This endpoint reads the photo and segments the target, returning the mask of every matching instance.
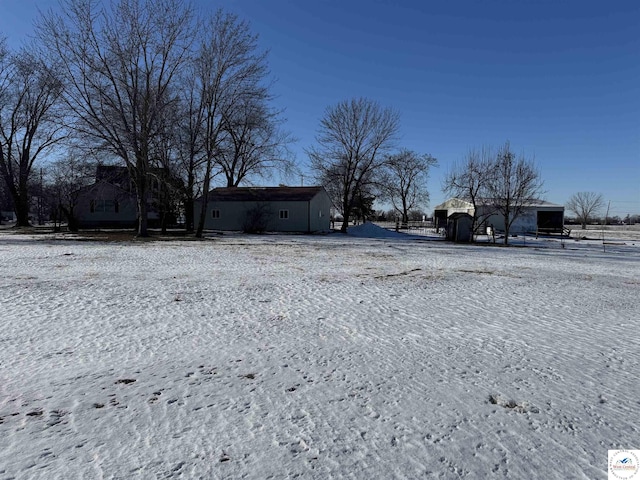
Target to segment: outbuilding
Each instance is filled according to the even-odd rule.
[[[447,240],[458,242],[471,242],[473,238],[472,233],[473,217],[467,213],[461,212],[457,212],[450,215],[447,220],[446,235]]]
[[[279,187],[235,187],[215,188],[209,193],[206,209],[205,229],[212,230],[256,232],[280,232],[303,233],[326,232],[330,230],[330,218],[331,200],[322,186],[294,187],[281,186]],[[201,211],[202,198],[196,202],[195,215],[197,220]]]
[[[452,198],[434,208],[434,219],[438,228],[448,225],[448,218],[455,213],[464,213],[475,217],[476,224],[475,229],[475,234],[485,234],[488,227],[492,227],[494,231],[505,232],[504,217],[497,210],[494,202],[487,200],[480,202],[475,210],[472,202],[465,199]],[[510,228],[511,233],[515,234],[524,233],[563,233],[564,221],[564,206],[554,204],[540,200],[529,201],[524,207],[520,215],[515,219]]]

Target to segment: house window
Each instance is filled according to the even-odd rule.
[[[117,200],[90,200],[90,213],[119,213],[119,204]]]
[[[289,211],[287,210],[280,210],[279,213],[279,217],[281,220],[290,218],[289,217]]]
[[[212,218],[215,219],[219,219],[220,217],[220,211],[219,209],[216,209],[212,210]]]

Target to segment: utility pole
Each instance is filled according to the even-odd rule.
[[[38,222],[39,226],[44,224],[43,213],[43,170],[44,169],[40,168],[40,182],[38,200],[38,204],[37,202],[38,208]]]

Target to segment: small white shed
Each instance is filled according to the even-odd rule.
[[[472,230],[473,226],[473,217],[467,213],[463,212],[457,212],[450,215],[447,220],[446,237],[449,240],[456,242],[462,242],[467,243],[473,240]]]

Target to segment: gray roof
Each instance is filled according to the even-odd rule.
[[[92,184],[84,186],[80,188],[76,191],[78,193],[89,192],[93,190],[102,190],[106,191],[110,189],[114,190],[119,192],[119,195],[124,195],[134,197],[135,194],[119,185],[110,182],[106,180],[102,179],[97,181]]]
[[[453,208],[466,208],[464,207],[472,208],[472,204],[470,198],[460,198],[454,197],[435,207],[434,210],[445,209],[446,207]],[[564,208],[563,205],[554,204],[540,199],[532,199],[524,203],[524,206],[529,207],[545,207]],[[491,206],[496,203],[496,199],[486,198],[476,199],[478,206]]]
[[[455,212],[448,216],[449,219],[468,218],[473,218],[470,214],[462,212]]]
[[[209,192],[209,201],[256,201],[260,202],[275,201],[309,201],[325,189],[321,186],[310,186],[308,187],[235,187],[215,188]]]

